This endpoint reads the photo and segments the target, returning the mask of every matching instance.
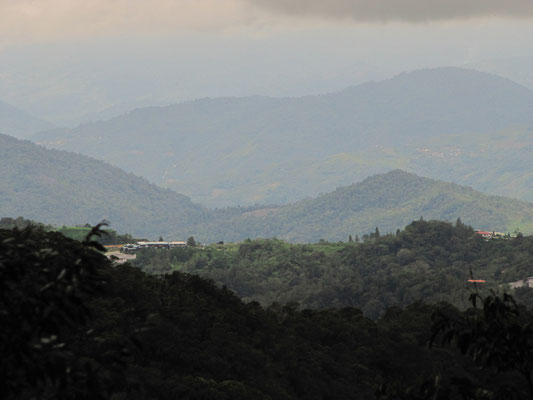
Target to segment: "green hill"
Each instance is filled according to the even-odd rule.
[[[193,200],[212,207],[243,205],[258,203],[284,204],[359,181],[370,175],[400,168],[426,176],[427,166],[412,162],[419,154],[417,149],[427,147],[426,142],[443,137],[440,147],[457,145],[456,137],[498,132],[504,137],[510,128],[528,129],[533,122],[533,91],[500,77],[471,70],[452,68],[440,68],[406,73],[385,81],[360,85],[332,94],[294,98],[274,98],[260,97],[204,99],[166,107],[143,108],[107,121],[83,125],[75,129],[42,133],[34,137],[37,142],[50,146],[83,153],[107,161],[159,184],[190,196]],[[448,175],[449,168],[431,160],[433,177],[450,181],[476,170],[481,176],[488,171],[470,158],[462,158],[464,166],[456,176]],[[488,147],[485,154],[489,157],[498,157],[501,147]],[[533,189],[518,193],[510,192],[510,196],[529,195],[533,201]],[[489,184],[481,189],[496,193],[501,186]],[[517,172],[519,177],[527,172]]]
[[[339,188],[332,192],[281,207],[243,212],[232,216],[227,210],[215,212],[220,218],[204,230],[212,236],[212,240],[241,240],[247,237],[277,237],[296,242],[315,242],[321,239],[333,241],[346,240],[350,234],[354,236],[373,232],[376,226],[383,232],[394,232],[398,229],[419,218],[452,221],[461,218],[463,222],[476,228],[494,231],[513,231],[518,228],[524,232],[533,232],[533,204],[503,197],[486,195],[467,187],[417,176],[400,170],[395,170],[390,172],[370,177],[359,183]]]
[[[210,210],[192,202],[188,197],[156,186],[143,179],[102,162],[78,154],[49,149],[0,134],[0,166],[2,173],[0,180],[0,217],[16,217],[21,216],[48,224],[63,225],[95,224],[104,219],[110,220],[112,229],[139,237],[157,238],[160,234],[167,238],[183,239],[192,235],[201,242],[236,241],[258,237],[277,237],[296,242],[313,242],[322,239],[334,241],[347,239],[350,234],[361,236],[374,230],[376,226],[384,233],[398,229],[419,218],[454,221],[459,217],[466,223],[475,227],[492,231],[513,231],[518,228],[524,233],[533,232],[533,205],[508,198],[486,195],[467,187],[421,177],[399,170],[373,176],[359,183],[339,188],[332,192],[283,206],[259,206],[248,208],[239,207]]]
[[[187,234],[186,227],[201,220],[207,214],[203,208],[191,202],[189,198],[167,189],[160,188],[139,177],[126,173],[120,169],[82,155],[61,151],[45,149],[28,141],[21,141],[5,135],[0,135],[0,169],[2,173],[0,180],[0,216],[22,216],[45,223],[58,225],[95,224],[103,219],[110,220],[113,229],[123,232],[151,236],[168,233],[170,226],[176,235],[184,238]]]

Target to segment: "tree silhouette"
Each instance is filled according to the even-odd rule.
[[[105,249],[92,238],[102,236],[102,223],[91,230],[90,234],[83,243],[65,238],[62,234],[55,232],[46,232],[41,228],[30,226],[24,229],[0,230],[0,327],[0,348],[2,356],[0,360],[0,392],[5,399],[45,398],[64,399],[75,399],[106,398],[106,393],[103,381],[97,371],[96,362],[76,357],[71,348],[73,340],[89,342],[94,340],[87,325],[90,320],[90,313],[82,298],[99,291],[105,283],[97,270],[110,262],[99,252]]]
[[[512,392],[518,398],[523,398],[526,392],[533,400],[533,383],[532,379],[533,363],[533,331],[531,315],[523,308],[519,307],[511,295],[505,293],[501,297],[494,293],[484,298],[477,289],[469,297],[473,307],[462,314],[454,308],[448,307],[439,309],[433,316],[432,338],[430,344],[453,344],[459,349],[461,353],[469,356],[480,366],[485,369],[494,369],[499,372],[515,372],[522,376],[527,390],[509,385],[504,382],[500,385],[499,392],[505,394],[503,398],[508,397]]]

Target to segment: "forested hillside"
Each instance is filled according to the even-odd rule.
[[[203,208],[191,202],[189,198],[167,189],[160,188],[143,179],[91,158],[68,152],[46,149],[27,141],[20,141],[5,135],[0,135],[0,170],[2,174],[0,178],[0,216],[9,217],[22,216],[48,224],[62,225],[95,224],[104,219],[109,220],[115,230],[141,236],[155,236],[166,233],[172,228],[176,235],[188,237],[187,227],[202,220],[207,212]]]
[[[422,175],[471,186],[482,192],[522,199],[529,202],[533,202],[533,122],[528,129],[510,129],[490,134],[477,134],[445,136],[423,142],[415,147],[401,149],[394,157],[401,159],[405,169],[412,171],[425,171]],[[380,157],[375,154],[366,157]]]
[[[316,242],[322,239],[333,241],[346,240],[349,235],[362,235],[373,231],[377,226],[383,233],[392,232],[419,218],[455,221],[459,216],[466,223],[480,229],[508,232],[518,229],[524,233],[533,232],[533,208],[531,204],[507,198],[485,195],[469,188],[424,178],[398,170],[370,177],[362,182],[338,189],[333,192],[284,206],[259,206],[247,208],[206,209],[194,203],[187,197],[151,184],[145,180],[102,162],[77,154],[48,149],[0,134],[0,166],[3,173],[0,179],[0,217],[14,217],[23,216],[46,224],[63,225],[81,225],[108,220],[113,230],[139,237],[156,239],[161,235],[169,239],[183,240],[191,235],[201,242],[234,241],[260,237],[277,237],[294,242]]]
[[[445,222],[420,220],[409,224],[403,231],[389,235],[374,232],[362,238],[354,237],[352,242],[336,243],[323,242],[310,245],[292,245],[276,239],[264,240],[248,240],[236,245],[222,246],[213,245],[205,249],[143,250],[133,264],[149,273],[166,273],[176,270],[197,274],[210,278],[234,291],[239,297],[269,305],[273,302],[285,303],[296,302],[307,308],[356,307],[362,309],[366,316],[376,319],[392,306],[406,306],[420,299],[431,304],[446,301],[462,308],[468,305],[468,290],[474,286],[466,281],[472,277],[486,281],[480,285],[485,291],[492,290],[499,291],[504,284],[521,280],[533,275],[533,237],[519,237],[507,240],[501,239],[486,240],[475,234],[473,229],[459,221],[454,225]],[[532,299],[522,298],[533,307]]]
[[[421,177],[399,170],[395,170],[384,174],[372,176],[359,183],[339,188],[333,192],[285,206],[250,211],[234,209],[214,211],[213,222],[198,228],[200,237],[209,236],[210,241],[223,240],[241,240],[245,238],[267,237],[276,237],[297,242],[316,242],[322,239],[333,241],[346,240],[351,235],[370,233],[377,227],[384,233],[393,232],[411,222],[420,218],[453,221],[460,218],[466,223],[480,229],[495,231],[512,232],[518,228],[525,233],[533,232],[533,205],[513,199],[482,194],[467,187]]]
[[[531,341],[531,313],[506,297],[482,295],[483,307],[462,313],[446,303],[437,308],[418,302],[404,308],[392,307],[377,321],[366,319],[356,307],[301,311],[296,304],[275,304],[265,309],[255,302],[244,302],[228,290],[202,278],[177,272],[162,276],[149,275],[128,265],[112,267],[107,259],[96,250],[103,250],[97,243],[87,240],[82,243],[64,238],[61,234],[34,229],[0,231],[0,315],[2,347],[0,391],[7,400],[40,398],[77,399],[119,398],[136,399],[246,400],[291,399],[325,400],[372,399],[465,399],[485,399],[502,400],[527,398],[533,352]],[[459,353],[454,337],[460,337],[459,347],[466,356]],[[469,231],[464,227],[457,227],[453,234]]]
[[[361,180],[370,175],[396,168],[409,168],[413,172],[426,175],[427,166],[409,162],[417,148],[427,148],[426,141],[442,136],[446,146],[454,147],[457,143],[452,135],[489,134],[500,132],[504,138],[506,129],[528,129],[533,122],[533,91],[498,76],[456,68],[441,68],[403,74],[389,80],[356,86],[338,93],[297,98],[274,98],[260,97],[205,99],[166,107],[143,108],[108,121],[83,125],[75,129],[43,133],[35,136],[35,140],[48,146],[80,152],[104,160],[189,196],[204,205],[216,207],[259,203],[283,204],[332,190],[336,187]],[[467,165],[457,174],[450,176],[446,167],[438,168],[438,158],[433,177],[448,180],[476,171],[494,176],[494,170],[467,158]],[[488,157],[497,157],[502,148],[488,146]],[[488,191],[500,193],[498,184],[486,186]],[[502,177],[508,171],[499,169]],[[527,173],[516,170],[518,176]]]

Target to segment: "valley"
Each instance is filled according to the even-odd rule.
[[[404,0],[154,0],[148,1],[0,0],[0,398],[13,400],[533,400],[533,46],[533,0],[488,1]]]

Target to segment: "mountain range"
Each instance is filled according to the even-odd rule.
[[[70,152],[49,149],[5,135],[0,135],[0,199],[0,217],[24,217],[55,225],[95,224],[104,219],[109,220],[113,229],[139,237],[157,238],[160,234],[167,238],[182,239],[192,235],[201,242],[226,241],[239,241],[247,238],[275,236],[295,242],[310,242],[322,239],[337,241],[371,232],[377,227],[383,232],[392,232],[419,218],[453,221],[458,218],[475,227],[493,231],[513,231],[518,228],[525,233],[533,232],[533,204],[502,197],[486,195],[467,187],[421,177],[399,170],[372,176],[359,183],[339,188],[332,192],[286,205],[278,206],[235,207],[211,210],[192,202],[188,197],[150,183],[145,179],[125,172],[104,162]]]
[[[524,186],[532,177],[514,157],[501,158],[502,154],[525,153],[519,157],[529,163],[533,134],[533,91],[499,76],[458,68],[441,68],[404,73],[388,80],[363,84],[336,93],[295,98],[254,97],[205,99],[169,106],[142,108],[106,121],[82,125],[77,128],[41,132],[31,139],[50,147],[79,152],[105,161],[189,196],[195,201],[210,207],[262,204],[285,204],[333,190],[337,187],[361,180],[370,175],[400,168],[415,173],[471,185],[490,193],[503,194],[533,201],[533,185]],[[518,148],[506,140],[516,133],[525,137]],[[461,143],[473,136],[477,138],[464,150]],[[494,158],[499,160],[499,168],[486,168]]]

